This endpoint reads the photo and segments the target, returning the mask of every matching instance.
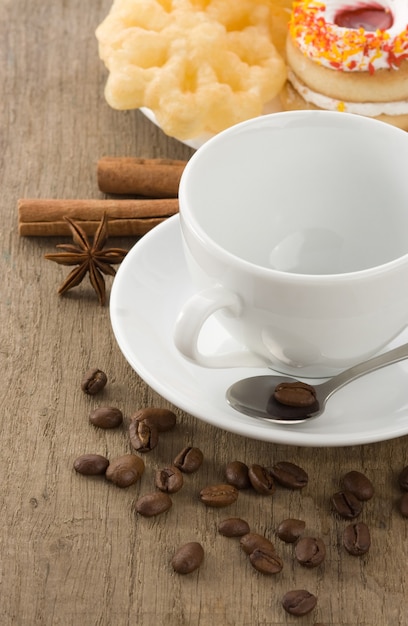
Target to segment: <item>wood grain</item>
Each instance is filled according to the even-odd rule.
[[[54,249],[55,238],[19,238],[16,215],[18,197],[101,198],[95,175],[97,160],[105,155],[188,160],[193,151],[165,135],[136,111],[112,111],[102,97],[106,73],[98,58],[94,29],[110,9],[110,1],[3,0],[0,16],[0,62],[3,96],[0,100],[0,208],[1,292],[0,303],[1,422],[0,557],[2,626],[64,625],[87,626],[255,626],[305,624],[397,626],[408,625],[407,598],[408,522],[397,513],[397,473],[408,461],[406,437],[372,445],[343,448],[300,448],[255,441],[221,431],[181,411],[156,394],[131,369],[117,347],[110,324],[108,307],[100,308],[87,282],[60,299],[55,293],[66,270],[44,261],[44,254]],[[88,423],[89,409],[106,403],[123,409],[127,423],[132,412],[147,405],[173,408],[179,417],[176,429],[162,437],[159,446],[145,457],[146,471],[141,483],[124,491],[100,479],[78,476],[71,467],[75,457],[89,451],[114,457],[130,450],[126,428],[104,432]],[[292,547],[275,541],[285,563],[281,574],[271,579],[254,572],[235,541],[216,534],[219,520],[234,515],[245,517],[253,529],[273,537],[277,525],[285,516],[304,518],[308,532],[321,536],[327,544],[327,562],[315,570],[306,570],[294,564]],[[280,459],[298,463],[309,472],[309,485],[301,493],[279,489],[272,499],[244,491],[229,510],[206,510],[196,499],[201,486],[222,480],[225,463],[233,459],[268,465]],[[372,549],[363,559],[346,555],[340,544],[344,523],[331,513],[330,496],[338,487],[341,475],[352,468],[365,472],[375,484],[376,495],[365,507],[363,517],[372,531]],[[131,506],[137,495],[152,490],[154,469],[170,462],[184,445],[197,445],[204,451],[205,461],[199,473],[189,476],[168,514],[155,520],[136,517]],[[201,540],[206,554],[203,566],[191,576],[176,576],[168,565],[174,551],[182,542]],[[317,609],[303,620],[289,617],[280,606],[280,598],[289,588],[305,587],[318,596]],[[81,375],[91,365],[105,370],[110,380],[101,397],[87,398],[80,390]],[[124,238],[114,242],[124,248],[135,244],[135,238]]]

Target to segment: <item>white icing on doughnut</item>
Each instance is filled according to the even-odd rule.
[[[293,72],[289,71],[288,75],[288,79],[294,88],[303,98],[307,102],[321,109],[332,111],[336,111],[347,112],[362,115],[369,117],[377,117],[381,115],[393,116],[408,114],[408,100],[404,100],[391,102],[351,102],[341,101],[324,95],[312,90],[299,80]]]

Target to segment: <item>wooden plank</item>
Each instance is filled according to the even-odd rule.
[[[96,163],[103,154],[188,160],[193,151],[165,135],[138,112],[111,111],[102,95],[107,74],[98,58],[94,30],[110,8],[109,0],[31,3],[26,0],[3,0],[0,18],[1,41],[0,64],[3,93],[0,103],[0,208],[1,292],[0,303],[1,423],[0,558],[2,626],[62,625],[137,626],[264,626],[296,623],[279,605],[283,592],[303,586],[318,595],[317,609],[301,624],[406,626],[407,566],[408,555],[407,524],[395,508],[400,493],[395,477],[407,461],[407,437],[373,445],[326,449],[267,444],[230,434],[192,418],[157,395],[132,371],[117,347],[110,324],[108,307],[100,307],[87,281],[61,299],[55,293],[65,271],[42,258],[56,243],[51,239],[21,239],[17,234],[16,201],[24,197],[97,198]],[[161,437],[158,448],[145,455],[146,471],[140,484],[121,490],[99,478],[84,478],[71,469],[77,455],[93,451],[113,458],[130,450],[126,427],[134,410],[147,406],[171,407],[178,413],[178,426]],[[234,459],[267,465],[287,459],[306,468],[310,483],[301,493],[278,489],[272,499],[243,491],[236,504],[226,510],[206,510],[198,501],[198,492],[204,485],[222,481],[225,464]],[[360,516],[372,530],[372,550],[363,558],[350,557],[341,547],[341,535],[346,522],[332,514],[330,499],[345,471],[354,468],[370,476],[377,491]],[[199,472],[187,477],[169,512],[161,518],[147,519],[135,516],[132,504],[139,494],[152,491],[154,470],[169,463],[184,445],[199,445],[206,458]],[[270,579],[255,572],[235,540],[218,536],[217,523],[226,516],[243,516],[254,530],[272,536],[285,563],[282,573]],[[293,560],[293,547],[274,538],[277,524],[287,516],[304,518],[308,533],[322,537],[328,546],[325,564],[313,571],[302,568]],[[184,578],[173,573],[169,563],[175,548],[189,539],[203,542],[206,559],[198,572]],[[88,422],[89,410],[104,403],[122,408],[126,425],[114,431],[100,431]],[[102,396],[86,397],[80,389],[81,375],[91,365],[105,370],[110,380]],[[114,245],[132,246],[132,237]]]

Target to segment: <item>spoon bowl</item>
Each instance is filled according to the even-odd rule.
[[[234,409],[246,415],[257,418],[285,424],[296,424],[318,416],[324,412],[327,401],[337,391],[361,376],[391,364],[408,358],[408,343],[402,345],[345,370],[327,381],[313,386],[316,396],[315,402],[309,406],[289,406],[278,401],[274,396],[276,386],[284,382],[298,382],[295,378],[284,376],[264,375],[242,379],[230,386],[226,393],[226,400]]]

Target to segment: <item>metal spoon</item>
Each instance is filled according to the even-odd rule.
[[[313,385],[316,395],[316,401],[312,406],[302,407],[287,406],[277,401],[273,396],[275,388],[281,382],[296,382],[295,378],[267,375],[252,377],[237,381],[227,390],[226,395],[227,402],[236,410],[249,416],[287,424],[299,423],[322,414],[329,398],[338,390],[359,377],[388,365],[408,358],[408,343],[407,343],[345,370],[339,374],[321,384]]]

